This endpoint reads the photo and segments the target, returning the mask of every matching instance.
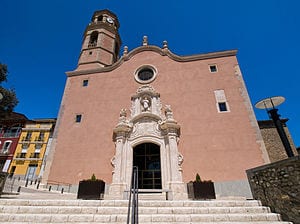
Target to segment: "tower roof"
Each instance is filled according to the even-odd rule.
[[[120,24],[116,15],[117,14],[115,14],[109,10],[107,9],[103,9],[105,10],[101,10],[95,11],[91,19],[92,22],[96,20],[95,19],[102,15],[103,16],[108,16],[113,18],[117,29],[118,28],[120,27]]]

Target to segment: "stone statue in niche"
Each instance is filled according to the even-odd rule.
[[[145,112],[150,111],[150,105],[151,107],[150,101],[147,97],[143,97],[145,98],[142,98],[141,102],[142,108],[142,112]]]

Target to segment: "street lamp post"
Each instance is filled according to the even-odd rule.
[[[285,101],[285,98],[281,96],[275,96],[277,97],[272,97],[264,99],[260,101],[255,104],[255,107],[259,109],[266,109],[269,115],[269,116],[273,121],[279,135],[284,147],[288,157],[292,157],[295,155],[294,154],[290,145],[290,143],[288,139],[284,129],[282,123],[280,119],[280,115],[277,112],[279,111],[275,107],[281,104]]]

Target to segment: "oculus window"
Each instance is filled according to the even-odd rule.
[[[144,84],[151,83],[156,78],[157,72],[157,71],[153,66],[149,65],[144,65],[137,69],[135,73],[135,80],[139,83]]]

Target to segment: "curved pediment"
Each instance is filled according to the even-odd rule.
[[[234,56],[237,54],[237,50],[229,50],[217,52],[214,52],[198,54],[193,55],[181,56],[174,53],[169,49],[166,41],[165,41],[162,48],[154,45],[150,45],[146,44],[133,49],[129,53],[128,51],[128,47],[126,47],[125,45],[123,54],[118,61],[113,64],[109,66],[93,69],[77,70],[66,72],[67,76],[75,76],[84,74],[88,74],[108,72],[112,71],[116,69],[122,65],[125,61],[129,61],[132,58],[140,53],[147,51],[155,52],[156,53],[164,57],[168,57],[174,61],[181,62],[188,62],[201,60],[208,59],[224,57],[230,56]]]

